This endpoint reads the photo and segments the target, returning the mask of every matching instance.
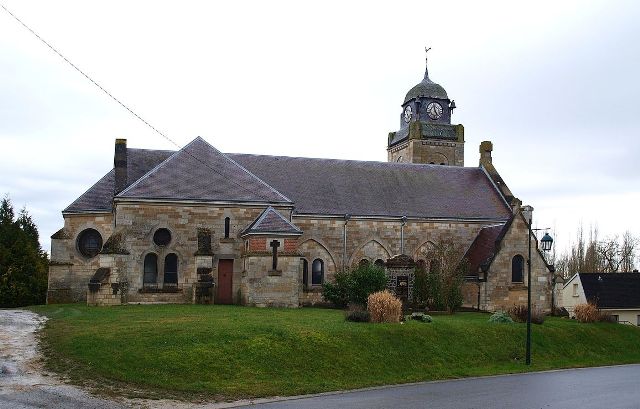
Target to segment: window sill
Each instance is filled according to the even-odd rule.
[[[282,271],[280,270],[271,270],[267,272],[268,276],[282,276]]]
[[[220,243],[234,243],[235,241],[235,239],[233,238],[220,238]]]
[[[167,287],[150,287],[142,288],[137,291],[140,293],[177,293],[182,292],[182,289],[175,286],[169,286]]]
[[[322,290],[322,285],[315,285],[311,286],[308,286],[304,288],[303,287],[303,292],[308,293],[321,293],[323,289]]]

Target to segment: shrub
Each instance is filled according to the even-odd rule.
[[[367,309],[370,314],[372,322],[385,322],[392,323],[399,322],[402,314],[402,305],[401,301],[388,291],[387,290],[374,293],[368,296]]]
[[[342,272],[336,273],[333,283],[327,283],[323,284],[323,297],[328,301],[339,307],[343,308],[350,304],[366,304],[368,296],[375,292],[385,290],[387,278],[383,268],[370,264],[359,266],[351,271]]]
[[[346,312],[345,310],[345,320],[353,322],[370,322],[370,315],[368,311],[361,305],[355,304],[351,304]]]
[[[491,323],[512,323],[514,322],[512,318],[506,312],[500,311],[498,311],[491,315],[489,319],[490,324]]]
[[[506,311],[513,321],[522,323],[527,321],[527,306],[525,305],[514,305]]]
[[[414,320],[420,321],[422,322],[431,323],[433,320],[431,316],[421,312],[415,312],[405,317],[405,321]]]
[[[385,290],[387,283],[387,278],[385,270],[382,268],[373,264],[365,264],[367,265],[360,266],[351,272],[351,287],[349,293],[349,302],[365,305],[370,294]]]
[[[527,315],[528,309],[526,305],[514,305],[513,307],[509,308],[507,312],[509,316],[513,319],[513,321],[522,323],[527,322]],[[535,324],[542,324],[545,319],[545,314],[540,308],[536,308],[532,310],[531,317],[531,322]]]
[[[596,306],[592,304],[579,304],[574,307],[574,313],[576,318],[578,322],[585,323],[592,323],[598,321],[600,314]]]
[[[600,311],[599,314],[598,321],[603,322],[612,323],[616,323],[618,322],[616,318],[611,314],[608,312],[604,311]]]
[[[562,307],[559,307],[561,308],[556,307],[554,315],[559,317],[563,317],[568,318],[570,315],[566,308]]]
[[[369,312],[365,310],[355,310],[351,311],[347,311],[345,317],[346,321],[357,322],[368,322],[371,320],[371,316]]]
[[[334,277],[334,282],[327,282],[323,284],[323,292],[322,294],[324,299],[329,302],[340,308],[346,307],[349,303],[349,288],[351,288],[351,282],[350,284],[351,277],[349,272],[337,272]]]

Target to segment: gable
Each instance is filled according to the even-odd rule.
[[[280,213],[270,206],[262,212],[241,234],[241,236],[260,234],[291,235],[301,235],[302,231],[292,223],[287,220]]]
[[[116,196],[117,199],[135,199],[177,201],[220,201],[243,202],[282,203],[291,203],[286,197],[199,137],[175,153]]]

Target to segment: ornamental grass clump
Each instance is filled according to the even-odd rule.
[[[386,289],[369,295],[367,302],[367,309],[370,315],[371,322],[382,323],[380,322],[391,323],[395,323],[399,322],[402,315],[402,302]]]
[[[596,306],[592,304],[579,304],[574,307],[574,313],[577,321],[581,323],[592,323],[598,321],[600,318],[600,314]]]

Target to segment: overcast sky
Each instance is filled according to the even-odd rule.
[[[387,133],[398,129],[403,95],[424,76],[424,45],[433,47],[429,54],[429,77],[443,86],[458,106],[452,121],[466,126],[465,165],[478,166],[478,144],[485,139],[494,142],[494,164],[516,196],[534,207],[534,225],[553,228],[559,247],[568,246],[579,223],[597,223],[602,236],[628,231],[640,236],[640,159],[640,3],[631,1],[535,1],[524,7],[523,2],[363,1],[281,2],[277,1],[207,2],[113,1],[105,2],[0,0],[6,7],[120,100],[181,146],[199,135],[224,152],[234,152],[385,161]],[[63,225],[61,211],[112,167],[114,138],[127,138],[129,147],[168,149],[177,148],[120,107],[0,9],[0,192],[9,194],[17,208],[26,205],[40,228],[43,247],[49,250],[49,236]]]

